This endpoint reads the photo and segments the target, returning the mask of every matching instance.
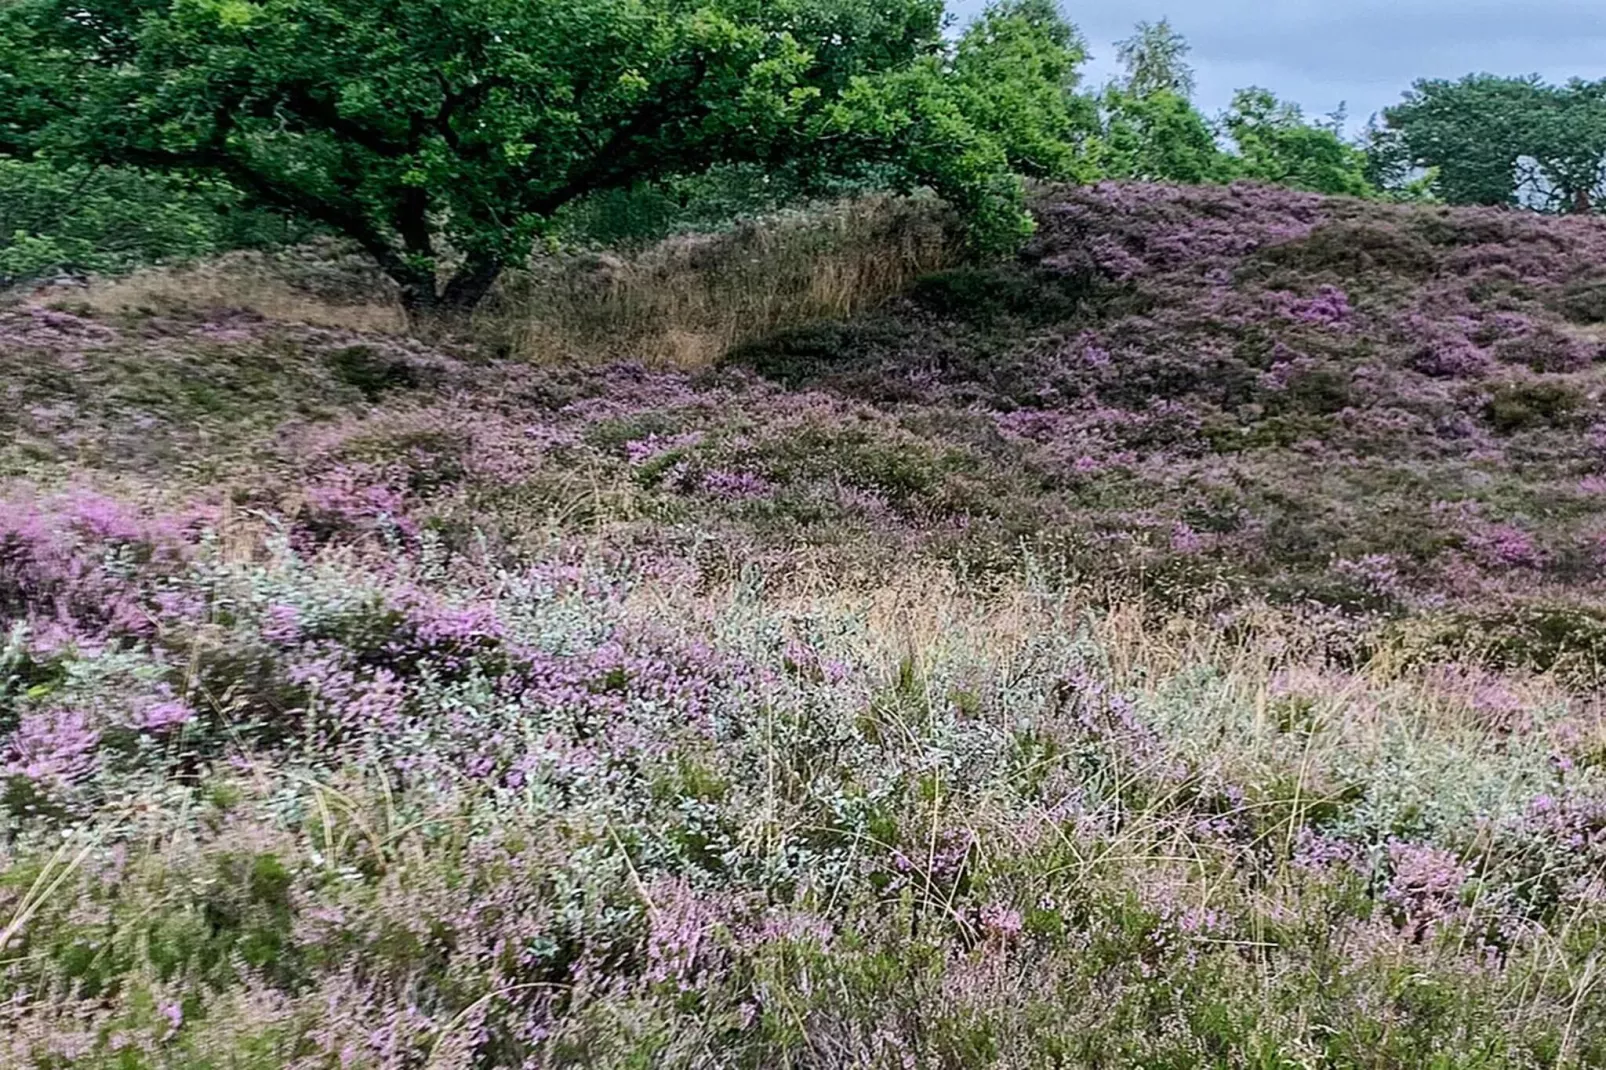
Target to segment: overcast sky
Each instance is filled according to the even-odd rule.
[[[1114,43],[1128,36],[1137,21],[1168,17],[1194,48],[1190,60],[1198,75],[1197,104],[1211,116],[1226,106],[1236,88],[1258,84],[1302,105],[1311,116],[1324,115],[1346,101],[1353,128],[1363,124],[1369,115],[1394,102],[1419,77],[1456,77],[1479,70],[1504,75],[1536,73],[1554,80],[1606,77],[1606,0],[1177,0],[1065,0],[1064,9],[1088,40],[1094,58],[1088,69],[1089,81],[1100,85],[1118,71]],[[966,18],[984,7],[984,0],[950,0],[950,10]]]

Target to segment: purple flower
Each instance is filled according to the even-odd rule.
[[[1295,867],[1306,872],[1323,874],[1342,869],[1352,869],[1358,865],[1360,857],[1358,849],[1347,841],[1331,837],[1307,827],[1301,827],[1295,841],[1292,862]]]
[[[625,452],[628,463],[633,467],[641,467],[665,455],[694,447],[702,441],[703,436],[699,431],[669,437],[652,434],[645,438],[630,441],[625,444]]]
[[[100,734],[87,714],[76,710],[57,710],[23,715],[12,735],[5,769],[7,773],[38,782],[60,786],[70,784],[91,772]]]
[[[144,730],[152,732],[163,732],[192,722],[195,718],[195,712],[187,704],[177,701],[161,701],[144,708],[137,721],[137,726]]]
[[[1342,327],[1350,319],[1352,311],[1347,293],[1340,288],[1330,285],[1322,285],[1315,296],[1304,297],[1285,291],[1275,291],[1266,295],[1266,302],[1273,311],[1295,321],[1337,328]]]
[[[1205,539],[1189,525],[1179,521],[1174,524],[1170,537],[1170,549],[1179,554],[1190,555],[1198,553],[1205,547],[1206,543]]]
[[[1544,562],[1544,556],[1529,533],[1509,524],[1497,524],[1476,529],[1467,535],[1467,544],[1474,558],[1487,567],[1514,567],[1537,568]]]
[[[1022,912],[1004,904],[990,903],[981,908],[980,919],[983,929],[992,936],[1007,940],[1019,935],[1025,926]]]
[[[301,639],[300,611],[294,605],[275,603],[267,608],[261,630],[264,639],[276,645],[291,646]]]
[[[1338,560],[1334,565],[1335,572],[1352,582],[1374,597],[1385,598],[1395,598],[1402,592],[1402,585],[1395,559],[1387,554],[1370,554],[1357,559]]]
[[[761,499],[770,496],[776,487],[763,476],[745,471],[714,470],[704,474],[700,485],[703,492],[713,497],[726,501],[743,501]]]
[[[1452,852],[1430,845],[1396,841],[1389,843],[1387,852],[1391,875],[1382,897],[1420,927],[1449,917],[1459,907],[1459,894],[1471,875],[1471,868]]]

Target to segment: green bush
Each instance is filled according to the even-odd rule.
[[[1584,399],[1576,389],[1561,383],[1534,381],[1510,383],[1496,388],[1485,408],[1485,416],[1497,431],[1508,433],[1542,427],[1560,427],[1571,423]]]
[[[259,248],[308,238],[311,228],[276,214],[244,207],[238,192],[217,181],[152,176],[127,168],[73,166],[58,168],[47,163],[0,157],[0,286],[13,285],[59,272],[118,272],[148,263],[196,258],[236,248]]]

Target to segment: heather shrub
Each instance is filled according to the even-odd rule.
[[[1557,308],[1568,321],[1584,325],[1606,323],[1606,280],[1588,276],[1568,282],[1557,299]]]
[[[1574,423],[1585,401],[1577,388],[1564,383],[1518,380],[1496,386],[1485,405],[1484,414],[1496,431],[1508,433],[1546,427],[1564,428]]]
[[[1337,221],[1318,226],[1307,236],[1272,246],[1256,253],[1250,265],[1316,275],[1335,276],[1363,281],[1394,276],[1419,280],[1429,277],[1439,269],[1439,261],[1428,241],[1391,221],[1384,223]]]
[[[1494,348],[1495,357],[1502,363],[1525,366],[1537,373],[1557,373],[1574,372],[1586,367],[1594,360],[1599,347],[1572,337],[1557,329],[1546,326],[1526,331],[1497,343]]]
[[[1568,330],[1547,309],[1595,248],[1595,230],[1561,221],[1541,249],[1501,213],[1443,216],[1429,250],[1515,271],[1526,299],[1447,271],[1409,277],[1393,268],[1259,264],[1259,256],[1344,221],[1418,235],[1426,215],[1244,185],[1207,190],[1118,185],[1046,193],[1041,232],[1019,268],[951,276],[846,320],[781,332],[695,375],[639,363],[545,367],[380,335],[230,314],[1,311],[0,479],[0,1063],[9,1066],[816,1066],[1587,1066],[1606,1058],[1606,992],[1590,978],[1603,925],[1606,743],[1599,701],[1603,439],[1596,366],[1527,357],[1509,344]]]
[[[213,600],[232,607],[220,650],[255,646],[305,687],[279,735],[230,735],[233,759],[208,761],[192,810],[146,812],[163,858],[85,853],[62,878],[83,893],[31,903],[26,951],[0,983],[46,985],[62,1015],[7,1041],[17,1061],[112,1059],[125,1050],[263,1051],[394,1064],[460,1050],[462,1059],[685,1060],[706,1041],[753,1065],[831,1039],[853,1051],[1014,1064],[1046,1049],[1089,1060],[1088,1030],[1113,1037],[1132,1058],[1190,1058],[1246,1046],[1380,1043],[1367,1032],[1313,1033],[1276,1009],[1295,997],[1341,1023],[1350,1002],[1383,990],[1400,953],[1469,1002],[1446,1018],[1407,1008],[1394,1048],[1402,1059],[1478,1034],[1504,983],[1502,969],[1459,967],[1454,945],[1500,916],[1459,896],[1471,878],[1518,881],[1585,816],[1557,819],[1532,839],[1501,794],[1563,790],[1549,752],[1566,733],[1483,751],[1471,776],[1459,737],[1353,736],[1323,678],[1262,680],[1288,714],[1264,731],[1253,694],[1203,668],[1121,684],[1116,633],[1050,614],[1016,640],[1035,653],[1015,668],[993,663],[960,620],[936,621],[913,652],[854,607],[770,608],[755,591],[693,609],[705,637],[688,645],[631,594],[645,578],[602,565],[543,562],[498,576],[428,549],[388,551],[366,564],[300,557],[281,543],[263,560],[203,567]],[[1496,854],[1457,839],[1474,812],[1512,822]],[[1521,908],[1536,920],[1573,902],[1575,866]],[[118,1019],[71,1031],[63,1023],[110,999]],[[1321,955],[1343,984],[1309,987],[1302,963]],[[1267,892],[1239,896],[1227,874],[1261,873]],[[1528,954],[1520,925],[1498,939],[1509,962]],[[239,696],[214,663],[202,694]],[[17,851],[47,809],[16,816]],[[1180,836],[1194,861],[1178,869],[1162,846]],[[161,784],[160,763],[130,767],[136,783]],[[1332,944],[1334,924],[1367,934],[1355,944]],[[1242,948],[1254,946],[1267,973],[1245,972]],[[1367,691],[1364,704],[1427,700]],[[243,1031],[238,1000],[256,1008]]]
[[[1443,627],[1433,640],[1433,648],[1450,652],[1451,656],[1479,658],[1502,668],[1527,669],[1556,672],[1579,681],[1595,681],[1600,675],[1606,650],[1606,622],[1595,607],[1536,603],[1460,616]]]
[[[355,388],[369,401],[375,401],[390,391],[411,389],[420,385],[417,370],[403,359],[380,353],[371,347],[355,345],[336,350],[329,355],[330,366],[335,376],[340,382]]]
[[[1060,272],[1050,273],[1009,265],[1001,267],[966,267],[926,276],[917,281],[911,292],[912,299],[945,319],[956,319],[989,326],[999,319],[1007,317],[1033,324],[1050,324],[1071,318],[1085,298],[1088,287],[1088,279]]]

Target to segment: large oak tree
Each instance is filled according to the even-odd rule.
[[[1057,82],[1052,93],[981,93],[976,40],[960,62],[942,36],[943,0],[8,0],[0,10],[0,153],[220,176],[255,200],[307,217],[358,242],[397,284],[406,308],[419,317],[472,308],[506,268],[524,258],[558,209],[590,194],[736,162],[821,172],[877,160],[904,185],[931,185],[969,215],[977,242],[1005,245],[1029,229],[1011,159],[1043,131],[997,103],[1026,99],[1047,110],[1041,122],[1062,127],[1078,45],[1059,25],[1042,25],[1042,3],[1006,3],[995,12],[994,29],[1009,36],[1006,53],[1034,55]],[[986,98],[992,113],[965,104]]]

